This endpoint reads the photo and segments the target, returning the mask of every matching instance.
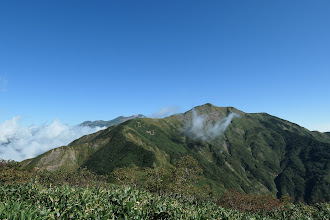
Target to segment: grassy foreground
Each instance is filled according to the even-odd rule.
[[[221,207],[212,202],[199,202],[195,200],[180,199],[173,196],[161,196],[141,190],[132,189],[134,188],[111,185],[100,187],[78,187],[66,185],[58,186],[46,186],[33,182],[28,183],[0,185],[0,219],[330,219],[330,203],[325,203],[313,206],[303,205],[296,205],[290,204],[280,210],[275,210],[265,213],[246,213]]]

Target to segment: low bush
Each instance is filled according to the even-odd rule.
[[[217,204],[224,207],[237,210],[244,212],[251,212],[255,213],[259,212],[263,212],[265,213],[270,211],[282,209],[283,207],[283,203],[271,194],[263,195],[254,195],[242,193],[234,190],[230,190],[226,192],[225,192],[223,196],[218,200]]]
[[[0,219],[329,219],[330,213],[330,203],[317,204],[317,206],[297,205],[289,204],[284,209],[265,213],[257,213],[243,212],[219,206],[212,202],[203,202],[196,205],[195,201],[174,198],[167,196],[161,196],[141,190],[137,190],[130,187],[123,187],[112,185],[105,187],[92,187],[88,188],[74,187],[67,185],[49,187],[39,184],[31,182],[32,183],[0,185]]]

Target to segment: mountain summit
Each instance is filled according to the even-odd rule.
[[[163,119],[139,118],[127,121],[90,135],[86,135],[66,146],[54,149],[32,159],[23,162],[28,168],[54,170],[59,169],[76,170],[84,167],[98,174],[108,174],[118,167],[125,167],[135,165],[141,167],[149,167],[160,166],[170,170],[182,155],[190,155],[197,159],[203,170],[205,178],[205,183],[216,191],[220,192],[226,189],[235,189],[240,191],[258,193],[275,193],[280,197],[284,195],[289,195],[297,201],[315,202],[324,201],[330,201],[330,137],[324,133],[312,132],[298,125],[265,113],[246,113],[232,107],[217,107],[211,104],[205,104],[181,114],[176,114]]]

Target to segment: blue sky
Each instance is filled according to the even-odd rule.
[[[57,119],[62,122],[74,125],[86,120],[107,120],[123,115],[143,114],[150,116],[164,107],[183,112],[195,106],[209,102],[217,106],[233,106],[245,112],[265,112],[291,121],[313,130],[330,130],[330,12],[330,0],[311,1],[299,0],[237,0],[197,1],[191,0],[113,1],[57,0],[29,1],[1,0],[0,5],[0,123],[20,115],[24,124],[38,124],[37,125]]]

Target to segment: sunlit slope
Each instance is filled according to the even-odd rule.
[[[209,104],[205,104],[183,114],[179,114],[163,119],[154,119],[146,118],[131,120],[91,135],[85,136],[73,142],[68,146],[55,149],[25,163],[31,168],[44,169],[66,169],[73,170],[84,167],[99,174],[110,174],[114,168],[135,165],[141,167],[161,166],[169,168],[182,156],[188,154],[192,155],[198,160],[206,178],[205,182],[217,191],[232,188],[248,192],[265,193],[269,192],[276,193],[280,196],[288,194],[298,200],[313,201],[324,200],[329,201],[330,177],[330,138],[323,133],[311,132],[304,128],[292,123],[264,113],[248,114],[231,107],[221,108]],[[214,131],[219,120],[226,118],[233,113],[237,113],[224,132],[217,135],[207,134]],[[201,121],[204,128],[200,129]]]

